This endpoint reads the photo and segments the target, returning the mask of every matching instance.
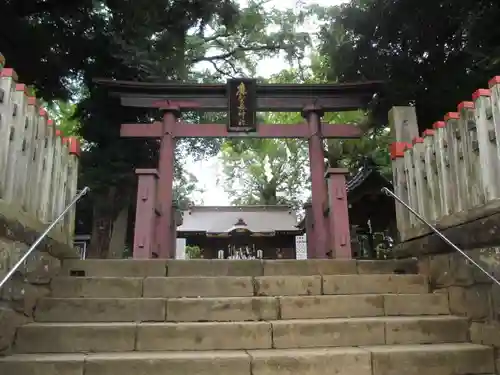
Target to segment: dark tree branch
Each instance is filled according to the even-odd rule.
[[[218,67],[215,61],[208,60],[209,64],[210,62],[214,68],[217,72],[223,76],[227,76],[231,78],[236,78],[233,75],[226,71],[224,71]]]
[[[209,56],[205,56],[192,59],[191,61],[193,64],[198,63],[204,61],[208,61],[225,60],[231,57],[233,57],[239,52],[247,52],[270,51],[276,51],[282,49],[282,47],[277,45],[271,46],[260,46],[246,47],[240,45],[232,51],[230,51],[222,54]]]

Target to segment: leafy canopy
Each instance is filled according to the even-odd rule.
[[[387,111],[393,105],[415,104],[421,130],[429,127],[449,111],[455,111],[458,103],[464,100],[469,100],[473,91],[486,85],[489,78],[498,73],[500,66],[500,30],[496,25],[500,16],[500,3],[487,0],[440,0],[430,1],[408,0],[389,1],[383,0],[353,0],[339,8],[332,8],[320,17],[323,24],[321,35],[321,54],[329,58],[329,78],[344,81],[371,80],[386,80],[387,87],[374,118],[377,124],[386,124]]]

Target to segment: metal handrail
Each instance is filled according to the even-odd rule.
[[[387,195],[392,197],[395,199],[405,207],[421,221],[425,224],[446,243],[463,256],[472,264],[475,266],[484,274],[495,283],[500,286],[500,281],[494,277],[480,265],[475,261],[461,249],[458,247],[445,236],[436,228],[411,207],[406,203],[399,197],[387,188],[385,187],[380,190]]]
[[[51,230],[81,198],[90,191],[90,187],[84,187],[73,199],[59,215],[45,230],[31,246],[27,251],[8,273],[5,276],[0,282],[0,290],[4,285],[12,276],[28,257],[48,234]]]

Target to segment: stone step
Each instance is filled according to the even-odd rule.
[[[445,315],[450,314],[447,295],[443,294],[388,294],[384,295],[336,295],[288,297],[280,297],[280,315],[281,319],[317,319],[347,317],[367,317],[408,315],[412,316],[423,315]]]
[[[326,275],[322,277],[323,285],[323,294],[328,295],[369,294],[412,294],[429,293],[429,288],[427,280],[423,275],[366,274],[368,275]]]
[[[37,322],[121,322],[142,321],[161,322],[165,321],[180,322],[213,321],[251,321],[285,319],[314,319],[352,317],[396,316],[403,315],[413,316],[420,315],[448,315],[449,311],[447,295],[443,294],[388,294],[384,295],[343,295],[264,297],[178,298],[167,299],[157,298],[43,298],[38,301],[34,316]]]
[[[371,352],[372,360],[372,367],[373,375],[400,375],[404,373],[406,375],[458,375],[481,374],[491,374],[495,373],[495,369],[493,348],[474,344],[437,344],[435,345],[380,346],[366,348]]]
[[[144,260],[122,259],[100,260],[96,259],[82,260],[71,259],[63,262],[60,275],[71,276],[109,276],[129,277],[164,276],[263,276],[296,275],[308,276],[315,275],[360,274],[386,274],[399,273],[413,274],[417,273],[418,269],[416,260],[381,260],[369,261],[316,259],[306,260],[208,260],[201,259],[189,260]]]
[[[340,318],[328,319],[282,320],[272,322],[272,334],[273,348],[287,349],[292,348],[301,348],[380,345],[458,343],[468,341],[468,323],[467,319],[450,316],[419,316],[411,317]]]
[[[42,375],[108,375],[112,374],[129,375],[177,375],[181,374],[208,375],[320,375],[328,374],[345,375],[441,375],[461,375],[494,374],[493,348],[471,344],[435,344],[429,345],[378,346],[305,349],[270,349],[241,351],[169,352],[134,352],[44,355],[40,354],[19,354],[0,358],[0,374]]]
[[[34,320],[40,322],[122,322],[145,321],[156,321],[160,322],[165,320],[166,300],[159,298],[50,298],[41,298],[37,303],[34,314]]]
[[[202,375],[233,375],[237,374],[250,375],[250,357],[245,351],[218,351],[216,352],[128,352],[122,353],[47,355],[34,354],[30,355],[16,355],[0,358],[0,374],[39,375],[113,375],[117,374],[124,375],[178,375],[183,374]]]
[[[90,259],[86,260],[72,259],[67,259],[62,262],[60,276],[82,276],[93,277],[97,276],[106,277],[136,277],[159,276],[167,276],[167,266],[165,260],[153,259],[144,260],[138,259]]]
[[[151,323],[34,323],[23,326],[17,332],[15,344],[16,353],[67,353],[90,352],[160,351],[203,350],[224,350],[327,347],[406,344],[428,344],[466,342],[468,338],[468,323],[466,319],[452,316],[431,316],[427,317],[398,317],[291,320],[256,322]]]
[[[53,297],[63,298],[80,297],[105,298],[137,298],[141,297],[156,298],[205,297],[285,296],[335,294],[406,293],[410,294],[427,293],[428,289],[426,278],[420,275],[402,275],[369,274],[365,275],[285,276],[231,277],[151,277],[144,278],[135,277],[59,277],[54,279],[51,285]]]
[[[108,298],[139,298],[143,296],[143,282],[144,278],[138,277],[55,277],[51,283],[51,296],[58,298]]]

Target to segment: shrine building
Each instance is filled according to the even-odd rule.
[[[186,246],[198,246],[201,250],[203,258],[210,259],[295,259],[296,254],[295,243],[296,236],[304,234],[304,230],[298,227],[296,211],[286,205],[269,205],[263,206],[254,205],[250,206],[192,206],[182,212],[182,223],[177,229],[177,238],[186,238]]]
[[[393,238],[397,237],[395,203],[392,198],[381,192],[383,187],[393,190],[392,182],[385,177],[371,158],[365,158],[359,170],[347,180],[346,185],[351,240],[352,258],[371,258],[375,257],[375,250],[376,242],[374,238],[375,234],[385,232]],[[313,219],[310,210],[310,204],[305,204],[305,217],[299,222],[298,227],[308,232],[308,227],[313,226]]]

